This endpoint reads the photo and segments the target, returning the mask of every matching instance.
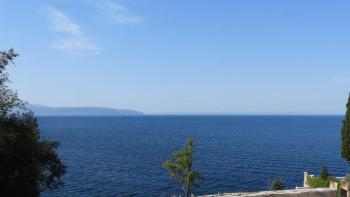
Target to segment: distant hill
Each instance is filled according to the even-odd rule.
[[[132,110],[126,109],[102,108],[103,107],[51,107],[40,105],[29,104],[28,103],[27,108],[33,111],[35,115],[40,116],[128,116],[143,115],[143,113],[139,111]]]

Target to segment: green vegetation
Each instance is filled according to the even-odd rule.
[[[330,183],[330,180],[326,180],[319,178],[321,177],[316,177],[308,176],[307,178],[307,182],[310,187],[313,188],[325,188],[329,187]]]
[[[321,171],[320,176],[309,176],[307,177],[307,181],[308,185],[312,188],[325,188],[329,187],[330,183],[330,181],[335,181],[335,178],[331,176],[330,175],[328,171],[327,167],[322,167]]]
[[[341,149],[341,154],[343,158],[350,162],[350,94],[346,106],[347,110],[343,121],[343,124],[341,132],[341,142],[342,140]]]
[[[8,83],[10,82],[8,73],[6,71],[6,66],[13,63],[14,58],[18,56],[12,48],[8,51],[0,52],[0,156],[1,160],[0,165],[0,189],[2,194],[8,194],[8,196],[18,197],[27,196],[34,197],[39,196],[41,191],[48,188],[55,188],[61,184],[61,177],[65,172],[65,167],[61,162],[56,152],[58,146],[58,142],[41,139],[37,121],[33,114],[24,108],[24,102],[18,98],[17,93],[9,88]],[[23,112],[13,112],[21,107]]]
[[[166,161],[163,163],[163,167],[167,170],[170,176],[174,178],[180,183],[182,184],[182,188],[186,197],[190,196],[193,189],[199,188],[204,179],[203,178],[199,172],[193,170],[192,167],[194,147],[194,142],[193,138],[190,137],[187,141],[187,145],[181,150],[177,152],[173,153],[172,157],[170,161]]]
[[[276,179],[272,181],[270,188],[270,190],[283,190],[284,188],[284,181],[281,179]]]
[[[320,175],[320,179],[325,180],[326,180],[330,177],[330,173],[329,175],[327,167],[322,167]]]
[[[13,63],[14,58],[18,56],[13,49],[11,49],[6,52],[0,52],[0,117],[1,117],[5,116],[7,112],[9,112],[12,108],[17,107],[23,107],[24,103],[19,99],[18,100],[17,92],[16,92],[12,90],[8,87],[8,83],[10,82],[8,73],[6,71],[6,66],[11,63]]]

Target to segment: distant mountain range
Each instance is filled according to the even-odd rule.
[[[139,111],[132,110],[126,109],[102,108],[103,107],[50,107],[42,105],[27,104],[27,108],[33,111],[35,115],[40,116],[132,116],[143,115],[143,113]]]

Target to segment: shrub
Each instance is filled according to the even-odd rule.
[[[329,187],[330,183],[330,179],[327,179],[325,180],[319,177],[308,176],[307,178],[307,182],[310,187],[313,188],[325,188]]]
[[[284,188],[284,181],[281,179],[276,179],[272,181],[270,188],[272,190],[283,190]]]

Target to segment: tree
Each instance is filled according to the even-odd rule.
[[[342,143],[341,148],[341,154],[344,159],[346,159],[350,164],[350,94],[346,105],[346,109],[347,108],[345,116],[343,122],[342,122],[343,124],[341,132],[341,139]]]
[[[17,93],[8,87],[8,83],[10,82],[8,73],[6,71],[6,66],[13,62],[14,58],[18,56],[13,49],[4,52],[0,52],[0,160],[0,186],[1,196],[30,196],[38,197],[44,189],[55,188],[62,184],[61,177],[65,172],[65,168],[57,154],[58,142],[42,139],[39,132],[37,120],[32,113],[24,108],[24,102],[18,98]],[[17,108],[22,108],[21,113],[20,111],[14,112]]]
[[[8,83],[10,82],[8,73],[6,73],[6,67],[9,63],[13,63],[14,58],[18,56],[19,55],[15,53],[14,49],[11,49],[7,51],[8,52],[4,51],[0,52],[0,116],[3,116],[13,108],[16,107],[22,107],[24,103],[19,99],[16,92],[12,90],[8,87]]]
[[[192,190],[195,189],[199,188],[204,179],[198,171],[194,171],[192,168],[193,157],[194,147],[194,139],[190,137],[187,141],[187,145],[181,150],[177,152],[173,153],[173,154],[170,161],[164,161],[163,166],[168,172],[171,177],[175,178],[178,182],[182,184],[182,188],[186,197],[190,196]]]
[[[331,176],[330,175],[328,171],[327,167],[323,166],[325,167],[322,167],[320,175],[320,179],[325,180],[329,180],[327,179]]]
[[[270,188],[272,190],[283,190],[284,188],[284,181],[281,179],[276,179],[272,181]]]

